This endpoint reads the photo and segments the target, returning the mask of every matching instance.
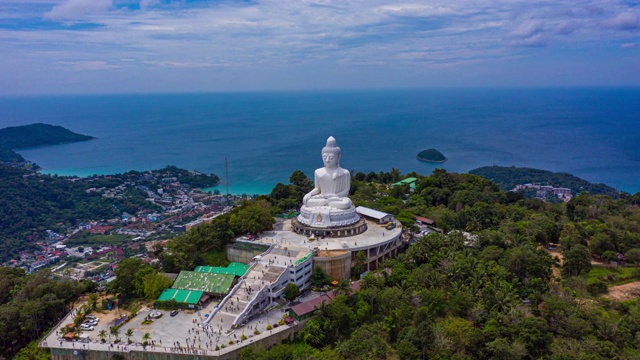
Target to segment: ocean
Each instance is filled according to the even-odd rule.
[[[322,164],[320,152],[328,136],[334,136],[342,150],[341,167],[351,170],[366,172],[388,171],[394,167],[405,173],[412,171],[428,175],[437,167],[452,172],[464,172],[485,165],[522,166],[570,173],[592,182],[602,182],[621,190],[633,193],[640,191],[640,88],[522,89],[503,89],[442,89],[292,92],[125,95],[87,95],[0,97],[0,127],[21,125],[39,122],[64,126],[72,131],[97,137],[92,141],[19,150],[24,157],[42,166],[45,173],[83,176],[160,168],[169,165],[216,174],[225,179],[224,159],[228,159],[230,192],[251,194],[268,193],[277,182],[287,183],[290,174],[298,168],[309,175]],[[450,160],[441,164],[424,163],[416,160],[416,153],[427,148],[439,149]]]

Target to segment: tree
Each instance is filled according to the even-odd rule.
[[[634,248],[629,250],[625,253],[625,258],[629,261],[635,264],[636,268],[640,262],[640,249],[638,248]]]
[[[104,330],[102,330],[98,333],[98,337],[100,338],[102,342],[104,342],[106,337],[107,337],[107,331],[103,329]]]
[[[151,338],[151,337],[150,333],[146,332],[143,336],[142,338],[143,342],[143,345],[148,345]]]
[[[324,285],[329,284],[330,280],[329,276],[327,275],[321,267],[317,266],[315,267],[314,267],[313,271],[310,277],[311,284],[315,286],[320,286]]]
[[[338,282],[334,290],[334,293],[336,296],[342,294],[349,296],[352,292],[349,279],[343,278],[338,281]]]
[[[229,221],[229,225],[236,234],[247,233],[256,234],[267,230],[271,230],[275,221],[271,215],[271,205],[267,202],[263,200],[257,200],[259,201],[247,202],[240,207],[235,209],[231,214]]]
[[[165,289],[170,287],[172,283],[171,279],[165,275],[156,272],[156,273],[147,275],[143,278],[144,294],[146,299],[150,301],[158,298],[161,293]]]
[[[292,301],[296,299],[300,294],[300,293],[299,289],[297,285],[293,283],[288,283],[285,288],[283,292],[283,294],[284,298],[288,301]]]
[[[97,307],[97,305],[99,298],[98,294],[93,293],[89,295],[87,303],[91,311],[95,311]]]
[[[311,187],[312,185],[311,180],[300,170],[295,170],[290,177],[289,180],[290,183],[299,187]]]
[[[602,253],[601,258],[602,260],[608,262],[606,263],[611,263],[609,262],[619,259],[614,251],[606,251]]]
[[[113,326],[111,328],[110,326],[110,330],[111,336],[112,334],[117,342],[119,339],[119,329],[117,327]]]
[[[318,318],[314,318],[309,320],[301,332],[301,337],[304,342],[315,347],[319,347],[324,344],[325,336],[324,331],[322,327],[322,323]]]
[[[127,336],[127,341],[130,345],[131,343],[131,339],[130,339],[133,335],[133,331],[132,329],[128,329],[125,333],[126,338]]]
[[[563,269],[566,275],[571,275],[576,276],[585,273],[585,274],[589,272],[591,268],[591,259],[590,254],[588,248],[581,244],[577,244],[572,246],[570,250],[563,252]]]
[[[136,289],[135,280],[137,275],[140,270],[142,263],[137,259],[133,258],[129,258],[121,261],[118,265],[118,267],[115,272],[117,278],[109,284],[109,285],[112,290],[125,296],[132,296]]]

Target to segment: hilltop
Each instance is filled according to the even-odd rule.
[[[587,191],[593,195],[607,195],[614,199],[619,199],[619,191],[605,184],[593,184],[588,181],[567,173],[556,173],[545,170],[522,167],[487,166],[474,169],[468,172],[471,174],[480,176],[493,182],[499,186],[501,190],[508,191],[521,184],[534,183],[556,187],[570,188],[573,194],[577,194],[583,191]]]
[[[75,133],[61,126],[39,123],[0,129],[0,161],[5,162],[24,162],[25,160],[22,156],[13,150],[17,149],[76,142],[91,140],[95,137]]]

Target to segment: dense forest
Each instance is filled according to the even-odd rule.
[[[534,183],[556,187],[570,188],[574,195],[584,191],[586,191],[593,195],[607,195],[614,199],[619,198],[619,191],[602,183],[598,184],[593,184],[576,176],[566,173],[556,173],[544,170],[529,168],[508,167],[496,166],[486,166],[469,171],[470,174],[481,176],[497,184],[503,191],[508,191],[521,184]]]
[[[226,257],[226,247],[236,236],[251,233],[255,234],[272,229],[275,221],[271,214],[273,210],[271,204],[263,200],[244,202],[229,213],[214,218],[211,223],[199,225],[185,234],[170,240],[165,248],[158,246],[154,249],[155,255],[161,259],[163,271],[173,273],[183,270],[191,270],[198,265],[220,265],[225,266],[229,263]]]
[[[0,267],[0,358],[12,358],[17,351],[31,342],[39,340],[44,331],[48,330],[70,311],[72,301],[77,300],[78,296],[89,291],[93,291],[96,285],[91,282],[79,282],[71,280],[63,280],[51,277],[49,271],[43,271],[30,275],[25,275],[24,270]]]
[[[449,173],[439,169],[427,177],[414,173],[403,175],[395,169],[387,173],[355,173],[352,180],[352,198],[356,203],[392,213],[409,229],[413,227],[415,214],[432,218],[443,232],[416,238],[406,253],[384,264],[387,270],[367,274],[362,281],[362,290],[356,294],[342,294],[331,304],[320,307],[293,343],[278,345],[266,350],[247,347],[242,352],[240,359],[517,359],[526,358],[569,359],[640,358],[640,303],[635,299],[624,302],[613,301],[602,296],[615,281],[617,276],[593,277],[591,260],[621,259],[614,254],[625,254],[628,266],[640,263],[640,194],[616,200],[604,195],[592,195],[585,191],[566,204],[549,204],[536,199],[526,199],[520,194],[502,191],[495,183],[474,175]],[[308,185],[305,179],[296,178],[296,183],[277,185],[268,199],[282,211],[299,198],[300,186]],[[418,177],[416,190],[412,192],[408,186],[390,186],[405,176]],[[554,259],[546,249],[549,244],[557,247],[564,260]],[[462,231],[467,231],[478,237],[472,242]],[[640,279],[640,270],[634,273],[628,281]]]
[[[88,136],[75,133],[63,127],[39,123],[29,125],[10,127],[0,129],[0,162],[20,162],[25,161],[23,157],[14,151],[15,149],[42,146],[90,140],[95,138]]]

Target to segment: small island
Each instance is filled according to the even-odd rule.
[[[441,152],[435,149],[428,149],[422,151],[417,155],[417,159],[421,161],[428,162],[442,163],[448,160]]]

